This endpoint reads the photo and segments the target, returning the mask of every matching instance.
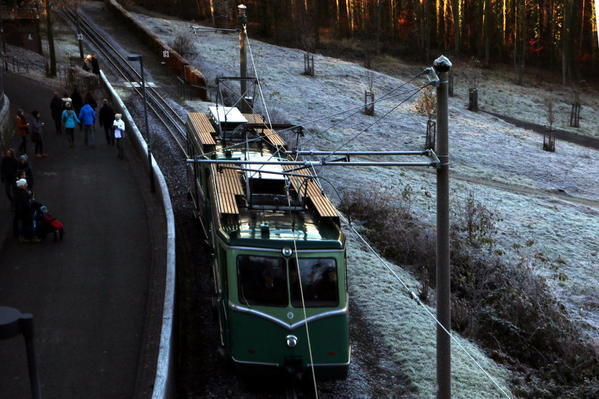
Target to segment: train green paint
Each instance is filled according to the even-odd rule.
[[[188,164],[189,188],[198,217],[213,246],[214,254],[213,268],[215,304],[218,315],[220,342],[228,359],[242,373],[271,373],[274,369],[300,376],[310,372],[312,362],[318,377],[345,378],[350,363],[349,323],[345,240],[337,217],[322,217],[311,201],[292,189],[288,177],[269,175],[273,179],[254,180],[256,175],[243,170],[235,177],[244,186],[244,193],[235,197],[238,213],[224,214],[218,204],[227,200],[220,191],[215,174],[221,172],[212,164]],[[242,159],[253,156],[278,158],[274,146],[262,142],[240,152],[224,153],[219,134],[215,135],[216,146],[205,144],[199,137],[197,130],[190,117],[188,125],[189,153],[193,157],[210,155],[212,159]],[[287,204],[271,205],[277,195],[269,196],[271,187],[276,191],[279,184],[285,184],[289,198]],[[247,191],[252,184],[261,194],[254,199],[255,191]],[[219,128],[212,117],[211,122],[219,133]]]

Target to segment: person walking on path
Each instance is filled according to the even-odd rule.
[[[10,202],[14,205],[14,197],[16,186],[16,179],[18,166],[18,162],[15,156],[15,152],[12,148],[6,149],[5,155],[2,160],[0,168],[1,172],[0,176],[1,180],[4,185],[6,194]]]
[[[116,144],[117,150],[117,156],[119,159],[123,159],[123,150],[121,142],[124,136],[125,128],[125,124],[122,119],[122,115],[117,113],[113,122],[114,136]]]
[[[34,241],[39,242],[39,240],[33,240],[33,210],[31,205],[32,195],[29,189],[27,180],[23,179],[16,180],[15,205],[15,216],[13,224],[14,234],[18,236],[19,242],[29,242]]]
[[[19,157],[17,167],[17,180],[22,178],[27,180],[29,190],[33,190],[34,180],[33,173],[28,161],[28,157],[25,153]]]
[[[62,112],[64,109],[64,103],[58,92],[54,92],[52,99],[50,103],[51,116],[54,121],[56,134],[62,134],[61,117]]]
[[[113,122],[115,118],[115,114],[113,109],[109,104],[107,99],[103,99],[103,105],[99,112],[99,120],[100,126],[104,128],[106,139],[107,145],[114,145],[114,136],[112,130]]]
[[[62,112],[61,120],[64,124],[65,129],[69,143],[69,145],[72,149],[74,146],[74,130],[76,126],[80,121],[77,116],[75,112],[72,108],[72,104],[68,102],[66,104],[66,109]]]
[[[99,76],[100,72],[99,62],[98,61],[97,56],[94,52],[91,57],[91,61],[92,71],[95,75]]]
[[[43,128],[46,124],[40,120],[40,113],[36,110],[32,111],[31,132],[31,140],[35,143],[35,147],[34,152],[37,158],[45,157],[49,156],[44,152],[43,139]]]
[[[27,123],[23,110],[19,109],[16,116],[16,126],[18,135],[21,137],[21,142],[19,146],[19,152],[23,153],[27,153],[27,136],[29,133],[29,123]]]
[[[81,109],[79,115],[79,119],[83,125],[84,135],[84,141],[86,146],[88,145],[95,146],[95,126],[96,114],[91,105],[86,103]]]
[[[72,100],[72,106],[77,115],[80,111],[83,105],[83,100],[81,95],[79,92],[77,87],[75,87],[70,97]]]

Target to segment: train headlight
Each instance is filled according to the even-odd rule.
[[[288,257],[290,257],[292,255],[292,251],[291,248],[287,247],[284,247],[281,251],[283,256]]]
[[[296,336],[292,335],[288,335],[286,338],[286,343],[288,347],[292,348],[296,346],[298,338]]]

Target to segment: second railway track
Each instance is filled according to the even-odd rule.
[[[125,81],[130,83],[133,90],[141,97],[143,97],[142,87],[138,87],[142,77],[139,72],[127,61],[126,57],[118,50],[82,15],[70,9],[64,9],[63,14],[67,20],[75,25],[79,22],[79,27],[81,31],[102,56]],[[165,127],[174,140],[181,151],[186,157],[186,134],[185,121],[167,101],[155,88],[146,86],[146,94],[148,102],[148,108]]]

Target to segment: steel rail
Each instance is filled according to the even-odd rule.
[[[330,160],[332,161],[322,160],[290,161],[286,160],[264,161],[240,160],[233,160],[221,159],[217,160],[205,159],[187,159],[186,163],[200,163],[222,165],[289,165],[310,167],[317,166],[322,166],[326,165],[331,166],[401,166],[412,167],[417,166],[434,167],[438,167],[438,162],[434,160],[430,162],[395,162],[391,161],[387,162],[383,161],[378,162],[376,161],[340,161]],[[269,173],[271,172],[256,170],[255,173]]]
[[[347,155],[372,155],[387,156],[408,155],[412,155],[416,156],[421,155],[429,155],[429,150],[421,151],[330,151],[308,150],[296,150],[292,151],[284,151],[283,154],[298,155],[340,155],[338,156]]]
[[[85,17],[79,15],[81,30],[115,70],[122,78],[129,82],[138,82],[142,79],[140,74],[111,43],[102,36]],[[149,108],[165,127],[183,153],[187,156],[186,147],[186,131],[184,127],[185,122],[159,93],[155,88],[146,87]],[[77,14],[71,10],[65,9],[63,13],[72,23],[76,22]],[[136,87],[132,84],[132,88],[141,98],[142,94],[141,87]]]
[[[134,74],[134,79],[130,81],[138,83],[142,78],[140,74],[127,60],[112,44],[101,35],[100,35],[91,22],[83,15],[79,14],[80,19],[94,36],[96,40],[100,39],[111,51],[115,55],[120,58],[122,64],[127,66],[127,70]],[[156,103],[162,108],[169,111],[171,119],[177,119],[181,124],[185,124],[185,120],[180,117],[175,110],[171,107],[157,90],[151,87],[146,87],[147,91],[156,96]]]

